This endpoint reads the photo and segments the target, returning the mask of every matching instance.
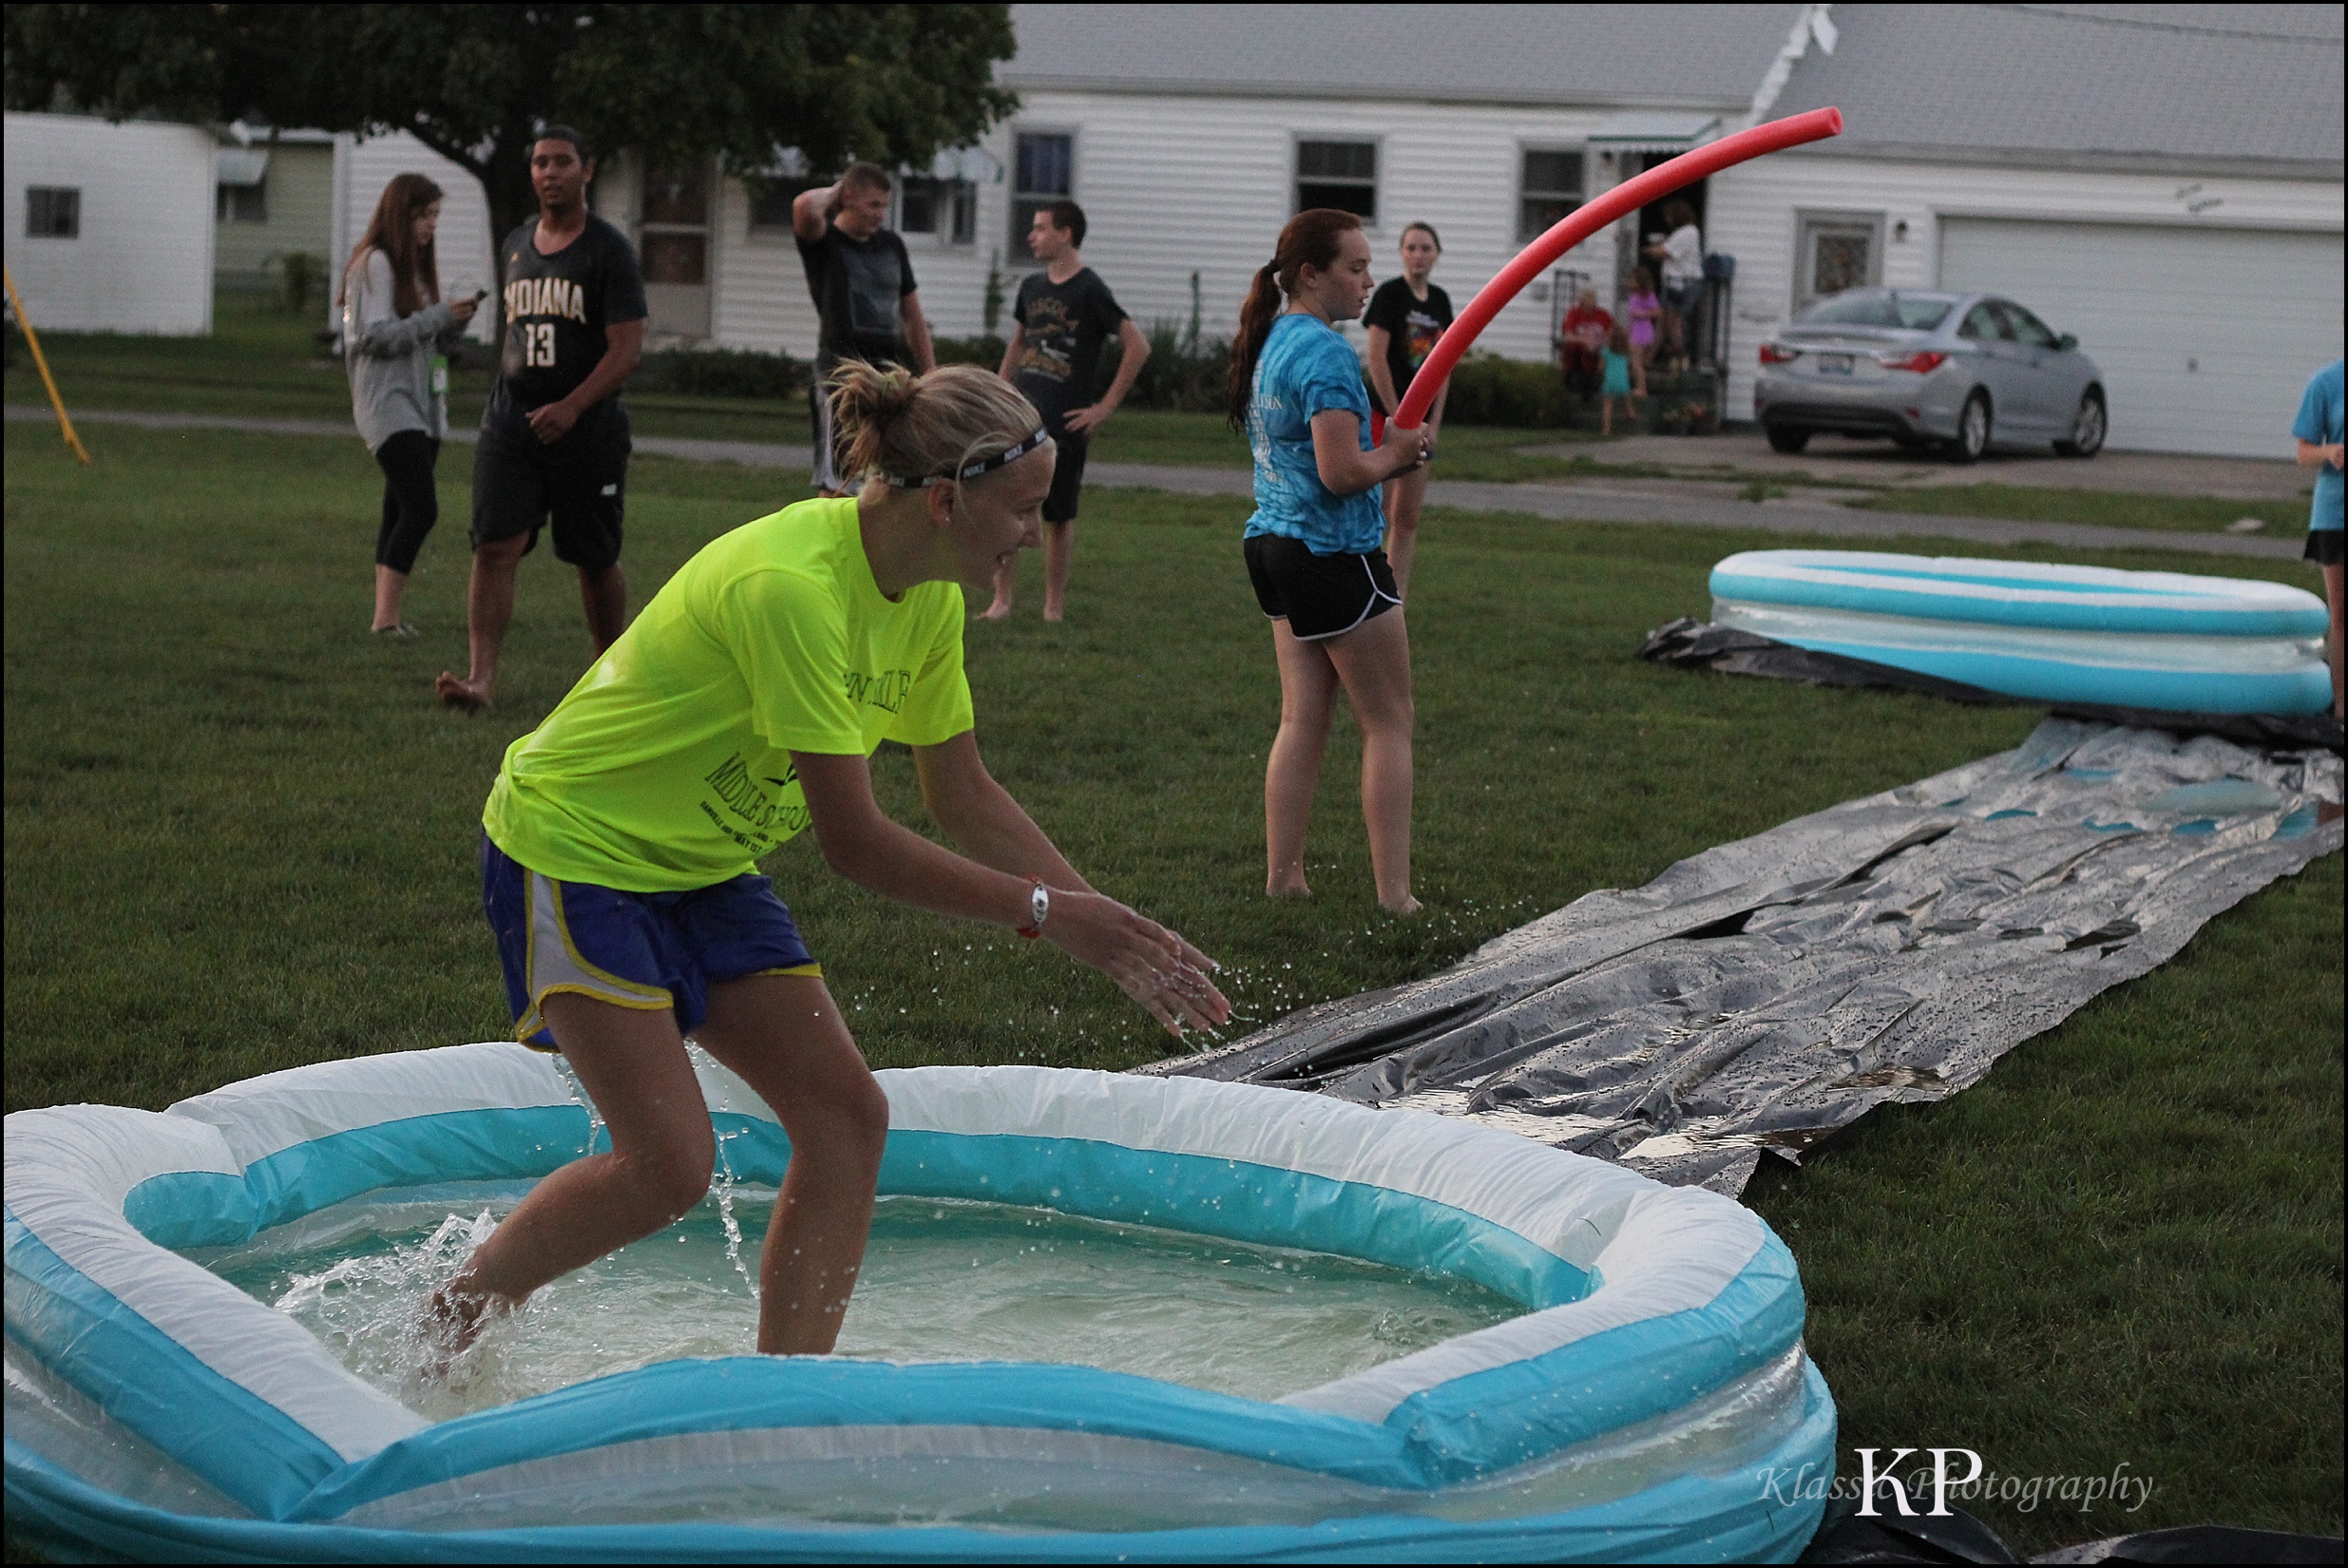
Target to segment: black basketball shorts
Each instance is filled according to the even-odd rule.
[[[1301,541],[1279,535],[1258,535],[1245,540],[1245,555],[1259,604],[1269,619],[1288,621],[1291,634],[1304,641],[1344,634],[1403,602],[1383,547],[1362,554],[1315,555]]]
[[[618,563],[621,547],[626,475],[632,446],[625,411],[610,410],[586,415],[563,440],[550,445],[485,429],[474,459],[471,541],[474,547],[527,533],[531,550],[541,528],[551,523],[555,554],[560,560],[590,571],[601,571]]]
[[[1089,445],[1089,435],[1084,432],[1061,432],[1055,435],[1056,466],[1051,488],[1041,508],[1042,521],[1052,524],[1070,523],[1077,519]]]

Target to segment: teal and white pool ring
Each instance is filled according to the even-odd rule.
[[[2329,615],[2321,600],[2294,586],[2260,581],[2095,567],[1830,550],[1767,550],[1732,554],[1712,569],[1713,622],[1807,649],[1884,664],[2026,699],[2211,713],[2316,714],[2331,705],[2330,675],[2321,644]]]
[[[1816,1526],[1832,1463],[1834,1408],[1801,1346],[1804,1305],[1795,1262],[1763,1222],[1734,1202],[1461,1122],[1253,1086],[1018,1067],[921,1069],[879,1074],[892,1108],[883,1192],[985,1199],[1342,1254],[1467,1277],[1526,1304],[1527,1314],[1321,1386],[1263,1403],[1082,1367],[747,1357],[666,1362],[434,1425],[357,1379],[303,1329],[172,1250],[227,1243],[378,1189],[541,1176],[588,1149],[592,1119],[548,1058],[504,1042],[326,1063],[249,1080],[155,1113],[83,1104],[7,1118],[8,1502],[13,1528],[135,1558],[312,1560],[504,1558],[1067,1560],[1281,1558],[1792,1560]],[[736,1179],[779,1181],[789,1148],[760,1101],[723,1069],[703,1069],[703,1086]],[[905,1499],[945,1523],[888,1523]],[[677,1499],[735,1498],[714,1520]]]

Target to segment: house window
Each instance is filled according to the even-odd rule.
[[[1531,242],[1580,206],[1583,200],[1583,154],[1578,151],[1525,150],[1522,154],[1517,239],[1519,243]]]
[[[1297,144],[1297,173],[1294,209],[1331,208],[1350,212],[1373,224],[1377,218],[1377,143],[1365,141],[1300,141]]]
[[[1073,198],[1073,136],[1054,133],[1021,133],[1016,137],[1015,180],[1010,205],[1009,256],[1016,258],[1029,258],[1026,242],[1034,213],[1053,201]]]
[[[28,238],[77,239],[79,234],[81,190],[77,187],[29,186],[27,190],[26,221],[25,233]]]
[[[902,234],[933,236],[945,243],[961,245],[972,243],[975,238],[976,187],[971,182],[909,176],[900,177],[896,228]]]
[[[639,248],[644,283],[698,286],[708,281],[709,165],[697,163],[648,168],[644,178]]]
[[[1854,288],[1875,285],[1880,281],[1883,219],[1881,214],[1798,214],[1798,249],[1795,272],[1795,308],[1799,310],[1820,298]]]
[[[222,223],[265,223],[269,220],[265,183],[257,182],[249,185],[220,184],[217,188],[216,221]]]

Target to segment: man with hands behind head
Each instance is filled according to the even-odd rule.
[[[814,488],[828,497],[845,494],[841,451],[828,394],[830,375],[843,362],[857,361],[878,366],[897,361],[924,374],[936,367],[934,350],[907,249],[901,237],[887,228],[894,185],[887,171],[870,163],[853,163],[834,184],[799,193],[792,206],[792,228],[820,325],[811,397]]]

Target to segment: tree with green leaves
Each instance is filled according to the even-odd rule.
[[[780,149],[796,148],[811,169],[835,170],[856,157],[888,165],[926,163],[940,148],[968,143],[1016,106],[1016,97],[992,83],[992,66],[1015,53],[1007,5],[184,4],[11,4],[5,9],[6,103],[15,109],[78,108],[119,119],[147,113],[203,123],[236,119],[367,134],[404,130],[479,177],[489,201],[493,243],[536,210],[527,166],[534,131],[544,122],[575,125],[599,148],[636,147],[657,162],[716,156],[726,172],[756,180],[774,173]]]

